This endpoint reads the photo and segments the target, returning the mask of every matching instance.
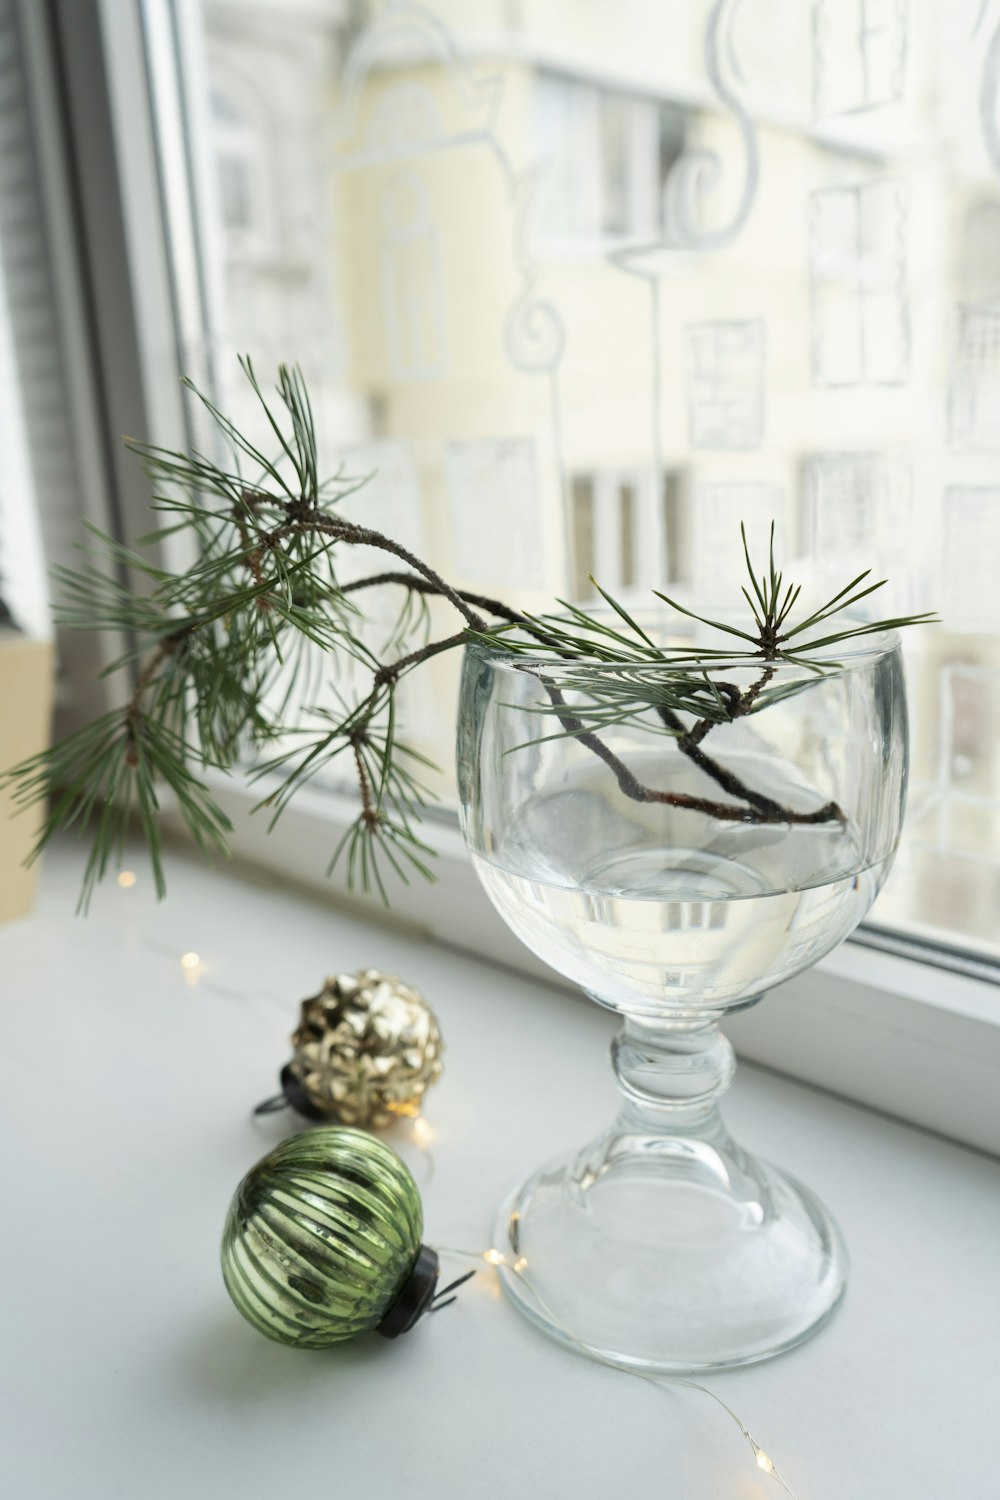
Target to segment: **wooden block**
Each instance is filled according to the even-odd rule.
[[[49,742],[53,683],[53,644],[30,639],[12,630],[0,629],[0,772],[43,750]],[[38,872],[37,865],[28,870],[22,865],[37,837],[44,810],[39,807],[14,817],[14,800],[9,790],[0,790],[0,923],[26,914],[34,904]]]

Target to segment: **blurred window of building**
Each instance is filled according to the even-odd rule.
[[[261,187],[260,178],[260,143],[252,122],[226,94],[216,88],[211,99],[214,140],[215,165],[218,178],[219,204],[223,228],[230,234],[249,235],[259,228]]]
[[[662,233],[668,228],[664,197],[668,174],[685,149],[687,111],[669,101],[618,91],[567,75],[543,71],[537,76],[537,149],[546,174],[542,191],[541,228],[552,240],[592,247]]]

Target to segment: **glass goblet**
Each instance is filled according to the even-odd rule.
[[[622,1096],[618,1119],[592,1142],[534,1172],[503,1207],[495,1242],[511,1259],[525,1258],[528,1280],[505,1276],[510,1297],[555,1339],[584,1342],[612,1360],[650,1371],[695,1371],[754,1362],[800,1343],[828,1318],[846,1287],[847,1257],[838,1229],[822,1203],[799,1181],[733,1143],[718,1106],[734,1075],[734,1054],[718,1022],[819,960],[862,920],[885,879],[898,841],[906,788],[908,734],[899,639],[886,632],[813,671],[789,663],[736,661],[711,667],[720,702],[749,704],[737,717],[708,725],[671,709],[678,667],[537,660],[477,643],[467,649],[460,699],[458,761],[464,833],[478,876],[505,923],[543,961],[624,1018],[611,1055]]]

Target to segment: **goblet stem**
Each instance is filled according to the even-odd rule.
[[[718,1106],[736,1071],[732,1046],[720,1031],[716,1020],[626,1016],[623,1030],[613,1042],[610,1053],[623,1101],[612,1126],[580,1153],[569,1176],[570,1192],[586,1195],[598,1180],[620,1173],[630,1161],[649,1193],[651,1184],[672,1194],[675,1184],[687,1190],[696,1185],[713,1199],[721,1192],[729,1210],[735,1202],[757,1222],[767,1213],[767,1185],[754,1160],[731,1140]],[[679,1214],[672,1195],[666,1209],[671,1225]]]
[[[735,1070],[734,1051],[715,1021],[697,1023],[661,1022],[627,1015],[623,1029],[611,1046],[613,1066],[624,1098],[622,1124],[659,1131],[703,1134],[718,1121],[718,1101],[730,1086]]]

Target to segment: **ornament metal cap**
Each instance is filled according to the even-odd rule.
[[[435,1297],[439,1268],[439,1258],[436,1251],[423,1244],[413,1267],[398,1296],[375,1331],[385,1338],[393,1339],[411,1330],[429,1308]]]
[[[304,1087],[293,1065],[289,1063],[282,1068],[280,1075],[282,1093],[267,1099],[255,1107],[254,1114],[259,1116],[276,1112],[285,1108],[290,1107],[303,1116],[317,1121],[328,1122],[328,1116],[313,1103]]]

